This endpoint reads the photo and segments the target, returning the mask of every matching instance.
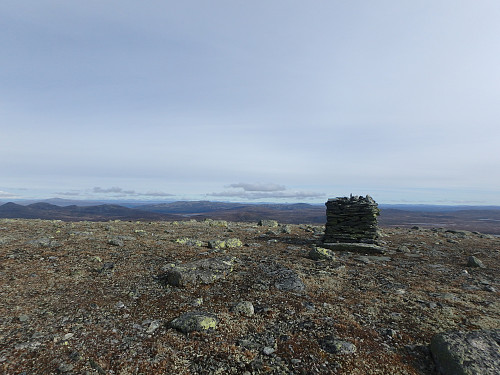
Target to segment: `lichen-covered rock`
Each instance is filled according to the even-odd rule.
[[[224,228],[228,227],[228,222],[224,220],[217,220],[209,219],[210,218],[204,220],[204,222],[210,226],[217,227],[224,227]]]
[[[243,244],[241,240],[237,238],[231,238],[225,241],[227,246],[225,247],[230,248],[234,248],[241,247]]]
[[[332,250],[325,248],[321,247],[313,246],[308,255],[310,259],[315,260],[335,260],[335,255]]]
[[[224,249],[226,246],[226,242],[222,240],[212,240],[208,242],[208,247],[211,249]]]
[[[201,247],[205,245],[204,244],[202,241],[196,239],[186,238],[178,238],[180,239],[176,239],[175,242],[181,244],[191,246]]]
[[[187,333],[195,331],[206,331],[215,329],[217,325],[218,321],[217,317],[213,314],[204,312],[196,311],[184,313],[170,322],[170,326],[184,333]]]
[[[254,315],[254,308],[253,304],[249,301],[241,301],[234,306],[233,311],[242,315],[249,317]]]
[[[260,226],[271,227],[278,227],[278,222],[275,220],[267,220],[263,219],[258,222],[259,227]]]
[[[291,234],[292,232],[292,228],[291,226],[286,224],[287,225],[282,225],[281,228],[281,232],[285,234]]]
[[[320,341],[321,347],[326,351],[333,354],[341,355],[352,354],[356,352],[357,350],[356,346],[352,343],[348,341],[341,340],[333,336],[327,336]]]
[[[208,242],[208,247],[212,249],[216,249],[235,248],[240,247],[244,244],[237,238],[229,238],[231,239],[223,240],[213,240]]]
[[[436,335],[432,338],[430,346],[431,352],[438,369],[443,375],[495,375],[499,374],[500,364],[500,329],[490,330],[464,332],[455,331]]]
[[[219,257],[217,258],[213,258],[203,259],[178,265],[173,264],[166,266],[166,272],[159,276],[159,280],[166,284],[181,287],[190,284],[209,284],[213,283],[219,279],[227,277],[225,276],[233,271],[233,267],[236,259],[233,257]]]

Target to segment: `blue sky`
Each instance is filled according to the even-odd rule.
[[[500,4],[497,0],[387,1],[169,1],[1,1],[0,8],[0,202],[18,198],[125,199],[199,199],[249,201],[323,202],[329,197],[368,193],[381,203],[500,204],[500,22]]]

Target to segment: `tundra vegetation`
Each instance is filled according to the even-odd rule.
[[[69,222],[41,220],[1,219],[0,228],[0,372],[7,374],[304,374],[434,374],[438,369],[456,368],[454,363],[436,364],[431,343],[436,347],[435,355],[454,360],[454,353],[445,350],[456,346],[460,336],[449,332],[466,332],[478,342],[477,332],[489,332],[492,346],[500,317],[499,286],[500,240],[492,235],[440,228],[414,228],[383,227],[378,232],[378,245],[384,248],[384,254],[328,249],[322,247],[325,226],[272,223],[195,221],[150,221]]]

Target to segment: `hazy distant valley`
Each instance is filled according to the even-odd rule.
[[[252,222],[264,219],[273,219],[283,223],[298,224],[322,224],[326,222],[325,206],[301,203],[295,204],[250,204],[203,201],[182,201],[166,203],[142,204],[126,202],[111,203],[67,201],[55,199],[35,203],[25,202],[11,203],[0,203],[0,218],[45,219],[49,220],[80,221],[136,220],[147,221],[179,221],[192,219],[201,220],[206,218],[239,222]],[[380,225],[384,227],[409,226],[434,227],[443,227],[449,229],[465,230],[500,235],[500,206],[433,206],[403,205],[381,205]]]

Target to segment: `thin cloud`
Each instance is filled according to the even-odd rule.
[[[63,196],[80,196],[80,192],[56,192],[55,194]]]
[[[136,195],[136,192],[133,190],[125,190],[119,187],[104,188],[98,187],[94,187],[93,190],[94,193],[114,194],[131,195]]]
[[[288,191],[285,186],[274,184],[255,184],[239,183],[228,185],[236,190],[225,191],[207,194],[208,196],[230,198],[239,198],[247,200],[268,199],[301,199],[303,200],[319,198],[323,198],[326,196],[322,193],[303,191]]]
[[[11,193],[3,191],[0,191],[0,198],[16,198],[17,196]]]
[[[148,192],[144,194],[139,194],[141,195],[153,197],[165,197],[174,196],[174,194],[167,193],[163,192]]]
[[[133,190],[126,190],[120,187],[114,186],[115,187],[108,188],[94,187],[92,190],[93,193],[100,194],[114,194],[114,196],[132,196],[137,197],[141,196],[148,197],[166,197],[175,196],[172,194],[160,191],[152,191],[144,193]]]
[[[245,191],[253,191],[265,192],[286,191],[286,186],[270,183],[243,183],[239,182],[241,183],[233,184],[232,184],[227,187],[234,188],[241,188]]]

